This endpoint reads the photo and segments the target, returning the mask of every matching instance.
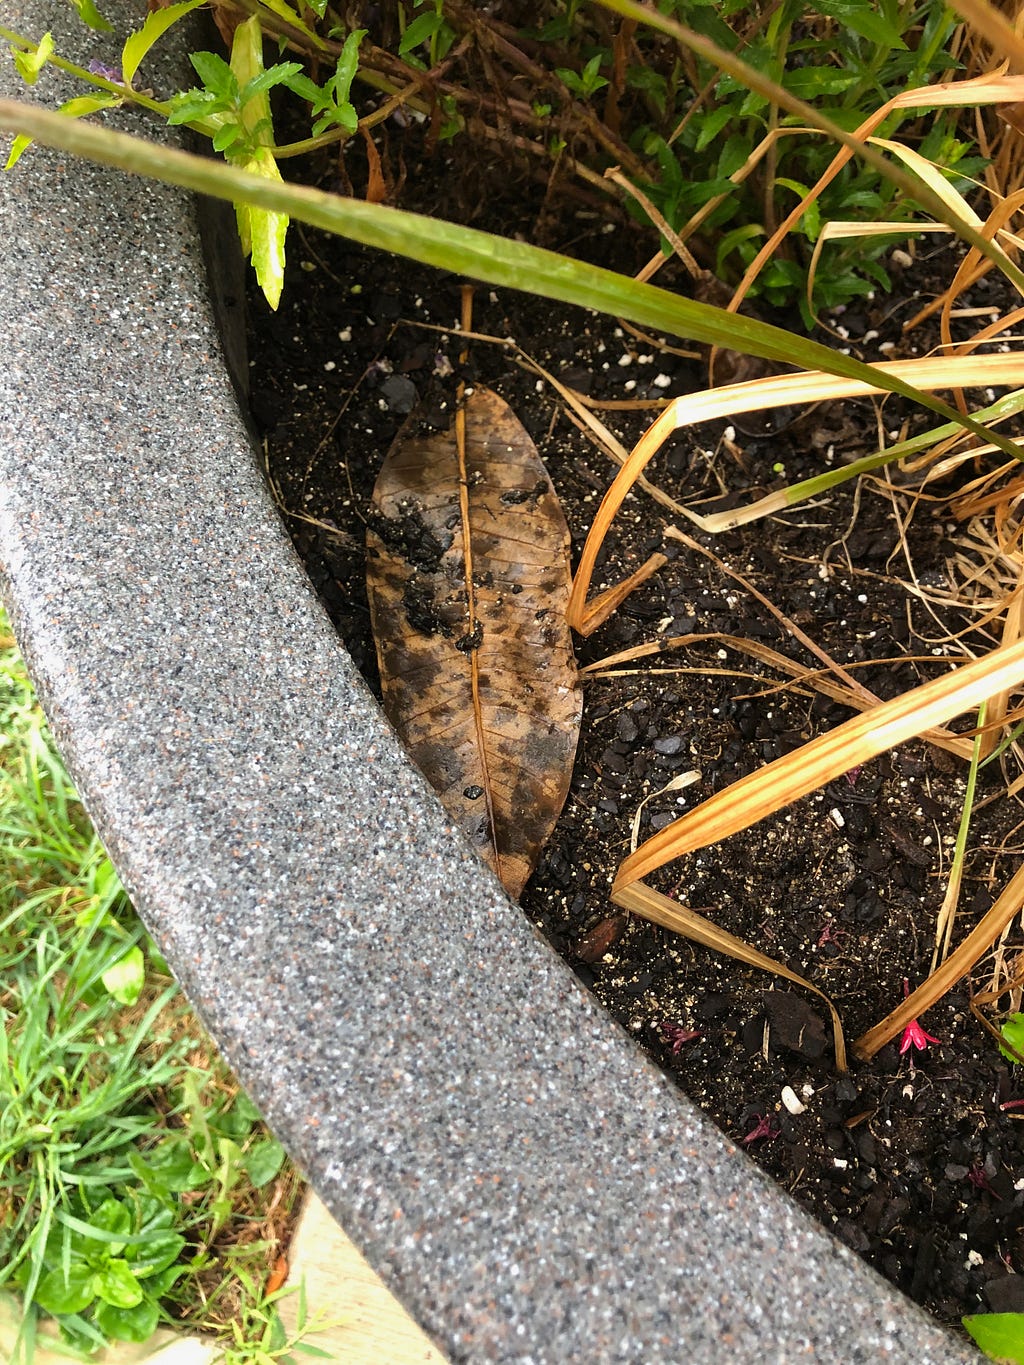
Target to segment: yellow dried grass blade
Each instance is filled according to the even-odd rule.
[[[883,391],[878,386],[817,371],[807,371],[755,380],[682,396],[665,409],[641,438],[606,493],[587,536],[573,584],[567,617],[572,628],[584,636],[597,628],[587,599],[600,547],[622,503],[653,456],[676,430],[696,423],[777,406],[806,404],[829,399],[866,396]],[[881,363],[875,367],[879,372],[906,380],[924,391],[958,387],[1017,386],[1024,380],[1024,355],[995,355],[929,358]]]
[[[744,940],[733,935],[691,909],[672,900],[642,882],[635,882],[613,894],[612,899],[617,905],[711,949],[724,953],[748,965],[780,976],[812,992],[824,1001],[830,1011],[837,1068],[841,1071],[847,1070],[845,1042],[839,1015],[829,997],[816,986],[778,961],[762,953]]]
[[[616,676],[615,669],[621,664],[683,648],[691,644],[711,642],[733,649],[785,674],[792,680],[784,685],[814,690],[854,710],[865,711],[881,703],[870,692],[867,699],[853,687],[837,682],[827,670],[811,670],[761,643],[722,633],[715,632],[669,637],[629,648],[606,657],[580,669],[581,675]],[[969,737],[959,736],[939,726],[923,733],[920,738],[967,761],[972,757],[973,743]]]
[[[810,793],[853,768],[1007,689],[1017,687],[1024,676],[1024,645],[1023,641],[994,650],[987,656],[922,685],[853,719],[735,782],[653,836],[619,866],[613,885],[613,896],[630,883],[645,878],[671,860],[727,838]]]
[[[808,269],[805,295],[808,309],[814,317],[813,298],[814,286],[821,255],[826,245],[833,241],[881,236],[898,236],[904,238],[912,234],[937,233],[952,233],[953,229],[946,224],[924,223],[913,221],[860,223],[844,220],[825,223],[814,245]]]
[[[981,920],[952,954],[929,977],[883,1020],[859,1037],[853,1045],[854,1054],[867,1061],[899,1033],[913,1020],[920,1017],[961,979],[993,944],[1024,904],[1024,865],[1022,865]]]
[[[1024,99],[1024,76],[986,75],[963,81],[942,83],[904,92],[888,101],[866,120],[852,135],[858,142],[867,143],[875,130],[894,110],[912,108],[974,106],[1001,103],[1015,103]],[[791,211],[760,249],[745,273],[728,307],[734,312],[748,293],[752,284],[784,238],[799,221],[809,204],[815,201],[854,155],[849,146],[843,146],[809,192]]]
[[[1019,68],[1024,67],[1024,40],[1002,14],[984,0],[950,0],[950,8],[967,20],[971,26],[991,43],[993,52],[1009,58],[1011,62]]]
[[[869,142],[885,149],[900,159],[931,187],[932,191],[947,205],[953,215],[978,231],[982,228],[984,222],[933,163],[908,146],[895,140],[871,137]]]
[[[952,233],[953,229],[945,224],[938,224],[931,222],[903,221],[860,223],[853,220],[830,221],[824,225],[819,236],[819,241],[832,239],[839,240],[863,238],[874,236],[916,235],[927,233]]]

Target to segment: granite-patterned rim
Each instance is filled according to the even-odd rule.
[[[204,279],[195,209],[187,197],[35,149],[0,184],[7,280],[0,301],[0,585],[53,727],[95,823],[181,983],[269,1121],[375,1267],[453,1361],[591,1362],[861,1360],[947,1362],[977,1359],[809,1220],[652,1068],[530,928],[458,836],[398,748],[316,601],[263,489],[226,367]],[[83,32],[48,0],[11,0],[4,21],[34,36],[51,27],[59,50],[83,53]],[[145,72],[156,88],[181,80],[180,47]],[[237,312],[238,286],[218,266],[217,291]],[[134,15],[130,0],[107,0],[112,19]],[[44,80],[31,97],[54,103],[55,83]],[[7,63],[3,91],[25,97]],[[117,56],[97,38],[95,56]]]

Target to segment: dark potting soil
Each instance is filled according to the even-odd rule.
[[[1024,1311],[1024,1115],[999,1105],[1024,1093],[1024,1085],[971,1014],[969,995],[989,983],[983,962],[921,1021],[940,1043],[899,1056],[897,1044],[837,1075],[824,1008],[814,997],[644,922],[617,916],[607,893],[642,801],[641,838],[727,784],[848,718],[849,709],[795,686],[714,641],[639,661],[622,675],[586,679],[584,728],[569,796],[522,906],[631,1036],[793,1196],[908,1295],[948,1322],[975,1310]],[[503,345],[462,341],[454,329],[462,280],[310,231],[292,229],[287,284],[277,315],[251,291],[251,406],[283,517],[338,630],[372,687],[379,688],[364,585],[364,522],[376,474],[395,433],[415,404],[441,428],[450,424],[457,377],[493,386],[512,406],[546,459],[578,549],[614,467],[570,419],[559,395]],[[917,742],[903,747],[740,835],[662,870],[651,882],[821,985],[837,1003],[850,1039],[888,1013],[926,974],[964,789],[965,764]],[[935,675],[939,666],[902,659],[949,655],[942,635],[965,625],[954,613],[944,625],[901,581],[907,577],[893,505],[906,521],[912,503],[866,482],[724,536],[705,537],[640,491],[628,499],[613,529],[597,579],[614,582],[659,548],[670,562],[577,650],[581,666],[643,642],[689,633],[726,634],[764,643],[812,669],[817,663],[751,595],[706,558],[664,536],[674,521],[747,579],[882,699]],[[818,406],[771,432],[756,420],[681,433],[647,471],[670,497],[712,511],[874,451],[877,431],[898,429],[907,415],[895,405],[860,401]],[[475,291],[474,330],[507,339],[593,402],[661,399],[703,386],[706,370],[677,338],[638,338],[611,319],[483,285]],[[400,150],[405,177],[401,205],[527,238],[633,274],[652,253],[652,234],[572,200],[540,192],[505,163],[466,160],[446,147],[428,155],[407,135]],[[862,359],[911,355],[932,344],[900,323],[953,272],[948,260],[898,274],[892,295],[852,307],[838,321]],[[997,798],[977,813],[956,940],[993,901],[1020,852],[1018,804]],[[954,524],[941,502],[918,505],[907,532],[919,583],[945,586]],[[628,448],[653,415],[619,408],[597,413]],[[324,158],[303,176],[336,188],[337,163]],[[982,772],[979,802],[1006,782],[994,763]],[[690,293],[685,272],[669,263],[657,282]],[[701,777],[687,789],[662,790],[690,769]],[[992,301],[985,284],[967,302]]]

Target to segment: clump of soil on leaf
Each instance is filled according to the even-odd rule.
[[[713,637],[727,635],[762,642],[812,669],[819,665],[755,599],[711,561],[664,535],[671,514],[637,490],[614,525],[594,586],[617,581],[660,548],[670,561],[576,652],[582,666],[646,641],[703,633],[707,641],[586,678],[584,727],[567,803],[523,898],[524,909],[641,1048],[802,1204],[900,1288],[947,1322],[982,1309],[1024,1311],[1024,1130],[1019,1111],[1000,1109],[1024,1087],[969,1010],[972,983],[963,980],[921,1022],[940,1042],[900,1055],[897,1044],[837,1075],[823,1004],[795,988],[616,911],[607,894],[641,804],[641,839],[730,782],[847,719],[849,710],[805,688],[789,685]],[[558,394],[508,347],[477,340],[461,365],[459,279],[303,229],[292,229],[288,283],[277,315],[252,293],[251,406],[286,525],[337,628],[372,687],[380,689],[363,579],[365,527],[375,476],[394,436],[414,406],[441,428],[451,421],[458,378],[489,385],[505,398],[541,449],[578,549],[615,468],[570,418]],[[885,1015],[926,975],[964,790],[965,764],[934,748],[911,743],[742,834],[661,871],[652,884],[807,976],[835,1000],[851,1038]],[[906,522],[911,504],[877,481],[706,541],[716,554],[883,699],[936,675],[963,620],[940,621],[902,581],[909,577],[894,506]],[[725,508],[875,450],[878,433],[920,420],[892,403],[852,401],[796,413],[779,430],[755,422],[682,433],[648,468],[648,477],[674,499]],[[516,343],[559,380],[597,402],[660,399],[704,386],[707,373],[679,339],[638,337],[608,318],[482,285],[475,294],[474,330]],[[500,175],[475,206],[474,226],[530,238],[541,216],[548,245],[632,274],[651,256],[652,234],[566,202],[556,217],[547,198]],[[1019,851],[1019,812],[996,762],[983,769],[956,941],[997,896]],[[841,322],[861,359],[912,355],[931,343],[900,323],[951,277],[952,261],[915,264],[890,296],[849,308]],[[444,148],[427,157],[407,141],[402,206],[457,217],[456,174]],[[942,503],[919,504],[906,536],[919,584],[944,585],[956,529]],[[597,413],[628,448],[652,418],[652,412],[619,407]],[[688,293],[687,275],[669,263],[657,282]],[[337,173],[325,162],[306,174],[328,184]],[[692,786],[670,788],[673,779],[694,770]],[[990,302],[984,282],[965,303]],[[990,984],[980,967],[972,988]]]

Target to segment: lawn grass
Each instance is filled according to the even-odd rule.
[[[232,1363],[286,1359],[289,1348],[264,1285],[280,1254],[302,1182],[197,1021],[130,903],[75,793],[46,726],[4,615],[0,613],[0,1092],[0,1290],[15,1290],[25,1307],[18,1358],[30,1361],[39,1313],[56,1317],[69,1344],[85,1352],[107,1339],[144,1341],[161,1325],[219,1336]]]

